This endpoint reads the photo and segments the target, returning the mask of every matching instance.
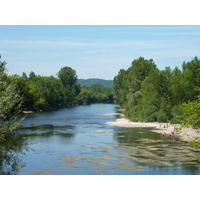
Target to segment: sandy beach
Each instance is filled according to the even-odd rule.
[[[174,128],[178,128],[182,126],[179,124],[162,123],[154,122],[147,122],[149,123],[141,122],[132,122],[129,120],[124,118],[122,114],[116,113],[105,114],[107,115],[119,115],[122,117],[112,122],[107,122],[108,125],[122,127],[128,128],[132,128],[136,127],[145,128],[149,127],[151,131],[159,133],[164,132],[168,133],[169,132],[173,132],[174,130]],[[197,137],[200,137],[200,129],[185,128],[181,128],[179,136],[183,141],[188,141],[188,142],[193,140]]]

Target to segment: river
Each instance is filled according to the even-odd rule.
[[[30,148],[21,159],[24,165],[17,173],[21,175],[32,174],[67,175],[150,175],[188,175],[199,174],[199,166],[200,150],[189,147],[188,143],[178,140],[174,141],[169,138],[163,138],[160,134],[152,132],[148,130],[139,128],[123,128],[106,125],[106,122],[115,120],[117,116],[103,114],[113,113],[117,112],[118,105],[112,104],[95,104],[84,106],[78,106],[70,108],[65,108],[49,112],[29,114],[23,122],[23,127],[20,131],[21,134],[25,134]]]

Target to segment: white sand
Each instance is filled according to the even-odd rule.
[[[136,122],[132,122],[127,119],[123,118],[120,118],[113,122],[107,122],[107,124],[113,126],[125,127],[129,128],[127,127],[155,127],[155,129],[158,125],[158,128],[160,124],[158,123],[150,123]]]
[[[147,127],[154,128],[150,130],[158,133],[163,132],[170,132],[174,131],[174,127],[178,128],[182,126],[179,124],[162,123],[154,122],[147,122],[149,123],[141,122],[132,122],[129,120],[122,117],[123,118],[117,119],[113,122],[107,122],[108,125],[122,127],[130,128],[139,127],[143,128]],[[181,128],[181,130],[179,136],[182,140],[186,141],[190,141],[195,139],[196,137],[200,137],[200,129],[185,128]],[[117,113],[112,113],[110,114],[106,114],[109,115],[117,115]],[[122,114],[119,115],[123,116]]]
[[[194,140],[198,137],[200,137],[200,129],[185,128],[182,128],[181,131],[180,136],[182,140],[186,141],[190,141]]]
[[[22,113],[26,114],[33,113],[35,112],[31,111],[22,111]]]
[[[104,116],[117,115],[123,116],[123,114],[117,113],[110,113],[108,114],[104,114]]]

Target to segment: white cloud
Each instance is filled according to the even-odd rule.
[[[25,48],[38,47],[42,48],[41,47],[55,46],[65,46],[76,47],[87,46],[91,46],[94,44],[90,44],[78,42],[60,41],[53,41],[37,40],[33,41],[35,40],[0,40],[0,44],[6,46],[14,48]]]
[[[117,74],[120,69],[130,67],[132,61],[141,56],[147,59],[153,59],[158,67],[181,65],[179,64],[189,58],[200,55],[199,45],[200,43],[200,38],[194,37],[188,37],[184,41],[183,37],[157,37],[147,38],[142,37],[140,38],[106,39],[91,39],[85,40],[81,39],[77,40],[62,40],[58,41],[40,40],[0,40],[0,52],[8,63],[8,67],[10,74],[16,73],[20,75],[24,71],[28,73],[34,70],[36,74],[45,75],[49,75],[56,74],[62,66],[70,66],[76,70],[79,78],[90,78],[92,77],[101,78],[99,77],[112,79]],[[179,34],[183,36],[193,35],[197,36],[200,32],[184,32]],[[177,35],[179,32],[171,32],[169,31],[166,33],[161,32],[156,34],[164,35],[166,34]]]

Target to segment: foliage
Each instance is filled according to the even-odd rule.
[[[22,97],[19,93],[23,94],[26,89],[27,88],[23,88],[24,84],[24,78],[18,80],[18,76],[9,77],[6,73],[5,61],[3,62],[0,61],[0,174],[18,174],[19,169],[23,167],[24,165],[19,156],[19,153],[23,155],[22,151],[25,147],[27,150],[27,144],[24,137],[16,132],[20,125],[21,121],[25,118],[20,115],[22,103]],[[20,92],[18,89],[16,89],[22,87]]]
[[[195,140],[191,141],[190,144],[191,147],[200,148],[200,137],[196,137]]]
[[[74,75],[75,70],[70,69],[68,68],[67,72],[71,72],[74,76],[67,75],[65,70],[61,70],[66,68],[66,67],[60,70],[59,72],[62,72],[62,80],[51,76],[48,77],[44,76],[37,75],[33,72],[29,73],[29,78],[24,72],[21,77],[18,75],[13,75],[8,77],[8,82],[16,85],[16,89],[18,93],[22,100],[22,105],[23,110],[27,110],[36,111],[43,110],[54,109],[62,107],[74,105],[76,103],[75,98],[79,94],[80,90],[80,86],[76,82],[76,75]],[[72,77],[73,80],[69,80],[69,77]],[[64,81],[64,74],[66,78]]]
[[[146,60],[141,57],[132,62],[131,67],[126,70],[121,69],[118,74],[114,79],[114,94],[115,100],[119,103],[122,108],[125,108],[124,114],[133,121],[152,121],[178,123],[184,122],[185,125],[191,125],[199,127],[200,113],[199,99],[198,92],[195,88],[200,86],[200,60],[196,57],[187,63],[183,62],[182,71],[176,67],[172,71],[170,67],[166,67],[165,70],[158,70],[152,59]]]
[[[114,96],[115,100],[119,103],[122,108],[127,104],[127,100],[126,96],[129,97],[128,92],[128,81],[127,83],[128,72],[126,70],[122,69],[121,69],[118,74],[118,75],[114,77]],[[129,94],[133,95],[135,94],[131,93]]]
[[[93,96],[92,92],[85,87],[83,87],[80,92],[76,99],[78,104],[88,104],[93,101]]]
[[[6,63],[0,61],[0,142],[6,140],[7,136],[7,135],[12,133],[19,127],[20,123],[23,119],[20,115],[22,102],[20,95],[17,93],[15,84],[10,84],[7,80],[6,68],[5,67]]]
[[[183,68],[182,78],[181,82],[184,90],[184,102],[190,101],[194,101],[197,100],[198,96],[198,90],[196,90],[196,87],[200,87],[200,61],[197,57],[193,57],[195,58],[191,60],[192,61],[186,63],[184,62],[183,61],[182,70]]]
[[[48,76],[50,77],[37,75],[32,71],[30,73],[28,77],[23,71],[22,77],[16,74],[11,76],[6,76],[7,83],[11,85],[15,85],[15,90],[18,96],[22,100],[21,102],[22,108],[25,112],[26,110],[37,111],[53,109],[62,107],[71,106],[79,104],[101,103],[110,103],[114,101],[113,96],[113,92],[111,88],[105,87],[101,85],[94,85],[91,87],[80,86],[77,82],[77,76],[75,70],[69,67],[64,67],[59,70],[58,75],[58,79],[53,76]]]
[[[187,127],[191,125],[194,127],[192,128],[200,128],[200,95],[199,93],[198,98],[196,101],[185,103],[182,105],[182,109],[184,113],[183,117],[185,117],[185,121],[184,121],[183,125]],[[200,88],[198,89],[196,90],[200,92]]]
[[[94,97],[93,101],[97,103],[113,103],[114,100],[113,95],[113,89],[111,88],[100,85],[94,85],[88,88],[93,94],[93,99]]]
[[[70,85],[70,86],[74,85],[77,81],[77,78],[76,71],[70,67],[66,67],[68,66],[61,68],[57,75],[58,75],[58,76],[62,82],[63,85],[65,86]]]
[[[181,104],[176,104],[178,105],[174,105],[171,109],[171,114],[170,123],[173,124],[181,124],[183,121],[183,116],[182,118],[183,112],[183,110],[181,108]]]
[[[99,103],[113,103],[114,99],[113,98],[113,93],[112,88],[101,86],[103,85],[94,85],[90,87],[86,87],[84,86],[82,87],[80,92],[76,99],[78,104],[82,104]]]

